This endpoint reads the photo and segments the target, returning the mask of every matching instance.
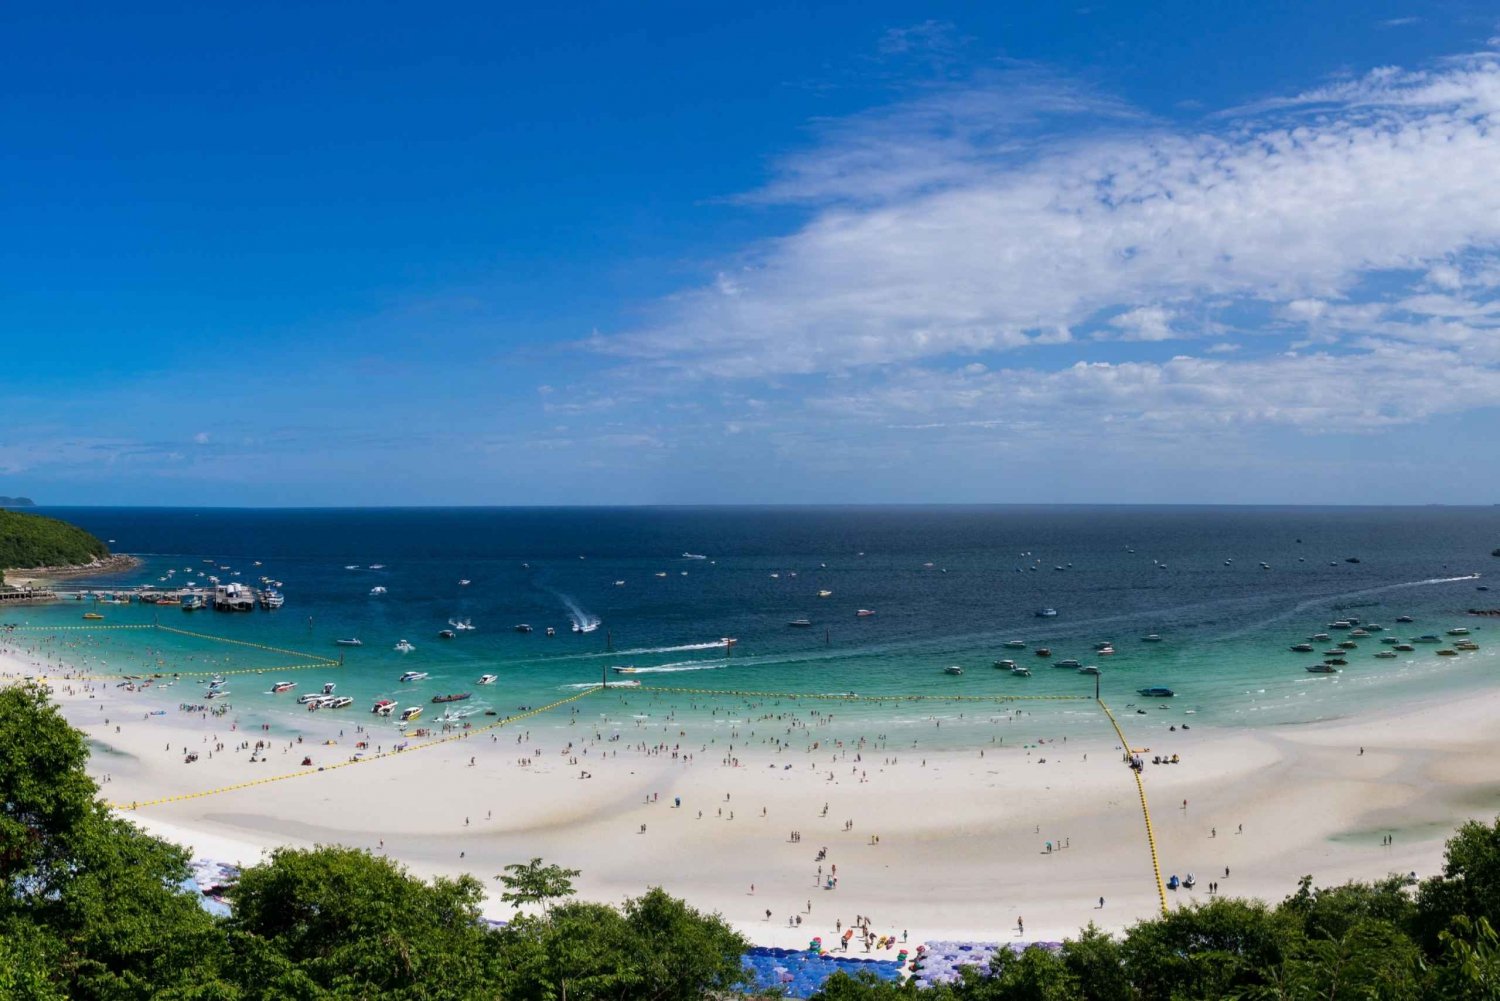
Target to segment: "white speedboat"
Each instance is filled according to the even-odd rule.
[[[297,682],[279,682],[272,685],[271,693],[283,693],[297,687]]]
[[[459,579],[459,586],[468,586],[472,583],[470,579]]]
[[[497,675],[493,674],[482,674],[477,681],[477,684],[486,685],[495,683],[498,679]]]
[[[961,676],[964,674],[964,669],[960,666],[954,665],[945,668],[944,673],[948,675]]]
[[[476,628],[472,623],[470,619],[463,619],[451,618],[447,621],[451,627],[458,631],[470,631]]]
[[[396,644],[394,648],[397,652],[408,653],[414,650],[415,646],[403,638]]]
[[[856,613],[856,617],[869,617],[875,614],[874,610],[866,609],[858,609]]]
[[[426,679],[430,676],[427,672],[415,671],[408,671],[403,674],[398,681],[403,682],[412,682]]]
[[[369,593],[372,596],[386,595],[387,591],[387,588],[383,586],[376,586],[371,589]]]
[[[825,598],[829,597],[833,594],[832,590],[826,589],[820,589],[818,592],[818,598]]]
[[[390,716],[393,712],[396,706],[395,700],[385,699],[380,699],[374,705],[371,711],[375,714],[382,716]]]
[[[362,641],[356,637],[357,638],[336,639],[336,645],[345,646],[362,646]]]
[[[1003,647],[1010,649],[1025,649],[1027,645],[1025,641],[1017,640],[1011,640],[1004,642]]]
[[[1032,672],[1027,668],[1023,666],[1015,666],[1010,669],[1010,673],[1014,676],[1023,677],[1028,677],[1032,676]]]
[[[1086,675],[1100,675],[1101,671],[1097,666],[1089,665],[1078,668],[1078,673]]]
[[[707,558],[705,555],[692,553],[688,552],[684,552],[682,555],[684,559],[703,560]]]

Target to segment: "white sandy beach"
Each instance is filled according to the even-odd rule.
[[[271,846],[340,843],[383,850],[422,874],[472,872],[496,889],[490,916],[508,917],[491,877],[507,864],[536,856],[582,870],[578,890],[587,899],[615,901],[657,884],[703,908],[719,911],[758,943],[799,946],[818,934],[829,944],[858,915],[870,916],[876,933],[926,939],[1047,940],[1068,936],[1090,921],[1115,930],[1158,911],[1158,895],[1134,781],[1102,712],[1098,738],[1019,747],[1049,737],[1047,707],[995,724],[996,744],[937,753],[867,745],[769,750],[758,744],[728,749],[707,745],[690,720],[599,721],[606,696],[590,695],[552,713],[572,726],[525,722],[329,772],[299,766],[305,754],[319,767],[350,758],[368,707],[316,714],[301,745],[235,725],[235,717],[146,716],[153,704],[110,683],[54,680],[50,684],[66,713],[97,745],[90,768],[113,803],[140,802],[290,773],[296,778],[131,811],[130,817],[157,834],[192,846],[196,856],[251,864]],[[1170,732],[1188,718],[1152,704],[1147,715],[1119,712],[1132,746],[1183,757],[1179,765],[1147,766],[1144,774],[1164,875],[1196,873],[1197,889],[1167,892],[1171,905],[1204,897],[1212,880],[1226,893],[1280,900],[1305,873],[1321,884],[1436,869],[1451,828],[1467,817],[1491,819],[1500,806],[1499,691],[1324,723],[1240,731],[1200,727]],[[37,674],[15,641],[0,637],[0,675]],[[273,744],[259,763],[238,745],[263,739]],[[387,750],[392,732],[385,727],[369,739]]]

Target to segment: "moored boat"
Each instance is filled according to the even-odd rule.
[[[482,685],[494,684],[497,680],[497,675],[493,674],[484,674],[479,677],[476,683]]]
[[[431,702],[435,704],[456,702],[466,700],[470,698],[473,693],[464,692],[432,696]]]
[[[1175,693],[1172,689],[1163,687],[1147,687],[1138,689],[1138,694],[1151,698],[1168,698],[1175,697]]]

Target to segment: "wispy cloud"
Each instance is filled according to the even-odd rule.
[[[759,383],[788,379],[836,380],[855,372],[860,389],[821,397],[829,411],[873,422],[893,411],[962,422],[965,399],[981,410],[1009,398],[1134,427],[1225,423],[1367,431],[1500,402],[1500,132],[1500,59],[1475,54],[1416,70],[1385,68],[1181,127],[1138,114],[1120,102],[1029,70],[922,94],[888,108],[816,125],[814,146],[784,159],[774,179],[747,199],[803,207],[809,215],[801,228],[749,250],[740,266],[659,304],[652,324],[592,341],[593,347],[641,371]],[[1159,342],[1193,336],[1214,341],[1195,356],[1161,361]],[[961,369],[970,360],[992,362],[980,376]],[[1046,344],[1051,369],[1028,359]],[[911,402],[943,400],[936,414]],[[1358,393],[1329,389],[1354,379]],[[1428,364],[1443,376],[1413,372]]]

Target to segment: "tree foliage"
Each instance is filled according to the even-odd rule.
[[[550,909],[553,901],[571,896],[576,892],[571,880],[580,875],[580,870],[569,869],[553,864],[545,864],[541,857],[534,857],[527,863],[516,863],[505,866],[505,871],[495,877],[504,885],[505,889],[501,896],[502,901],[521,907],[530,904],[541,904],[544,910]]]

